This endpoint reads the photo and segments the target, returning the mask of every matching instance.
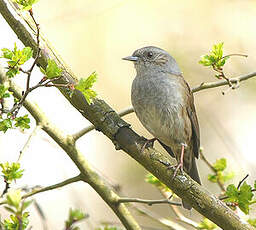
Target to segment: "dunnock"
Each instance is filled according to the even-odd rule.
[[[179,169],[184,170],[196,181],[201,184],[197,169],[195,160],[199,155],[200,139],[199,126],[195,109],[193,95],[187,83],[184,79],[180,70],[174,58],[165,51],[157,47],[149,46],[137,50],[130,56],[123,58],[125,60],[133,61],[137,74],[133,81],[131,93],[131,101],[137,116],[143,125],[160,143],[171,156],[176,158],[178,163],[174,175],[174,177]],[[190,205],[183,202],[183,206],[187,209],[191,209]]]

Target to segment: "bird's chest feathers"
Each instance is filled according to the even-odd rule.
[[[148,108],[155,107],[156,109],[173,108],[178,107],[182,104],[184,99],[181,93],[180,89],[181,85],[179,84],[178,80],[174,79],[170,79],[166,77],[150,77],[152,78],[144,77],[136,77],[133,82],[132,89],[132,100],[133,106],[138,107],[142,106]]]
[[[183,137],[179,137],[176,131],[180,131],[184,130],[186,124],[180,117],[184,113],[186,109],[182,106],[184,103],[184,99],[181,93],[180,87],[181,87],[177,79],[161,78],[162,77],[150,78],[143,77],[139,78],[137,76],[134,80],[132,87],[132,103],[136,113],[139,119],[142,123],[154,136],[158,138],[164,142],[164,139],[174,139],[174,135],[176,135],[177,139],[183,139]]]

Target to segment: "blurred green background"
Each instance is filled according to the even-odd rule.
[[[217,81],[212,70],[198,64],[200,56],[208,53],[214,43],[224,42],[224,54],[238,53],[247,54],[249,58],[235,57],[229,59],[224,70],[228,77],[235,77],[255,71],[256,30],[256,2],[252,0],[190,0],[110,0],[106,1],[94,0],[41,0],[34,7],[34,14],[40,25],[42,32],[64,60],[78,77],[86,77],[94,71],[98,72],[98,80],[95,86],[98,95],[118,111],[130,106],[130,90],[135,71],[132,64],[122,61],[121,58],[130,55],[136,49],[150,45],[158,46],[168,51],[177,61],[191,87],[196,86],[203,82]],[[256,156],[255,149],[256,126],[255,79],[242,83],[239,89],[231,91],[224,96],[220,93],[228,87],[205,90],[195,94],[195,102],[201,130],[201,144],[210,163],[221,157],[227,157],[229,171],[234,171],[236,175],[232,182],[236,184],[249,172],[248,182],[254,181]],[[120,185],[125,196],[149,199],[157,199],[162,198],[156,189],[144,182],[145,170],[121,151],[115,151],[113,144],[99,132],[93,131],[78,141],[78,146],[95,168],[112,182]],[[82,229],[91,229],[102,221],[109,221],[114,223],[118,221],[112,212],[89,186],[80,183],[70,185],[59,190],[35,196],[44,211],[49,229],[62,229],[70,207],[78,207],[90,214],[90,223],[82,223]],[[50,185],[77,174],[77,170],[65,155],[47,135],[39,131],[26,151],[21,162],[26,170],[23,179],[16,185],[26,184],[30,186],[37,185]],[[30,96],[60,128],[71,134],[89,124],[65,100],[56,89],[41,89]],[[23,134],[13,130],[0,137],[0,161],[17,159],[18,154],[32,130],[32,129]],[[12,48],[17,38],[0,15],[1,34],[0,39],[1,47]],[[203,185],[213,193],[220,194],[219,187],[206,181],[210,169],[199,159],[198,165]],[[140,134],[150,138],[150,134],[140,124],[133,113],[124,118]],[[160,216],[167,217],[172,214],[166,205],[146,207]],[[134,212],[137,220],[144,226],[153,226],[157,229],[165,229]],[[32,214],[30,220],[35,229],[44,229],[38,214]],[[194,210],[190,212],[182,210],[187,217],[198,221],[202,218]],[[38,73],[33,76],[35,83],[42,76]],[[1,191],[4,185],[0,184]]]

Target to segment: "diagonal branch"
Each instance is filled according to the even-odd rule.
[[[84,135],[89,132],[95,129],[94,125],[90,125],[74,134],[73,135],[74,140],[77,140]],[[135,111],[134,110],[133,107],[129,107],[119,112],[118,115],[121,117],[131,113]]]
[[[81,92],[77,90],[73,91],[72,98],[70,95],[72,90],[59,88],[60,92],[66,97],[75,108],[99,130],[111,140],[115,145],[116,149],[122,149],[134,159],[163,182],[174,192],[186,202],[190,204],[200,213],[211,220],[224,229],[235,230],[246,230],[254,229],[242,220],[222,202],[204,188],[191,179],[187,174],[179,174],[171,181],[175,170],[168,167],[171,165],[169,156],[165,156],[158,152],[153,148],[149,148],[141,155],[141,149],[145,141],[129,127],[129,125],[107,104],[103,100],[95,99],[93,104],[89,105]],[[32,105],[27,102],[24,105],[35,118],[38,122],[40,121],[44,130],[64,149],[79,169],[84,178],[101,196],[112,209],[120,219],[127,229],[139,229],[131,216],[123,214],[127,211],[123,204],[118,204],[118,196],[109,189],[104,183],[99,185],[98,180],[100,180],[99,176],[95,173],[84,159],[82,154],[74,147],[75,143],[73,138],[64,136],[53,124],[49,125],[44,119],[38,121],[37,117],[41,115],[31,107]],[[6,6],[4,0],[0,0],[0,12],[24,44],[36,50],[36,45],[31,35],[19,21],[13,19],[14,17]],[[76,81],[73,75],[53,52],[49,45],[45,41],[42,56],[38,61],[39,65],[45,68],[47,58],[53,59],[59,66],[64,68],[62,80],[58,80],[57,83],[69,82],[71,83]]]
[[[87,183],[95,190],[114,212],[118,217],[127,230],[139,230],[141,229],[128,210],[124,204],[118,203],[119,197],[110,187],[106,181],[102,178],[93,170],[91,165],[87,162],[82,153],[76,148],[75,143],[71,135],[65,135],[63,131],[59,129],[52,123],[48,119],[44,113],[36,105],[26,100],[24,102],[24,106],[33,117],[36,121],[37,125],[39,125],[68,155],[78,168],[81,174],[76,177],[63,182],[56,185],[50,186],[43,189],[53,189],[66,183],[78,181],[78,179],[83,181]],[[18,86],[14,83],[10,81],[10,86],[9,90],[13,93],[15,97],[20,98],[22,97],[22,93]],[[38,191],[35,191],[32,195],[38,193]],[[30,196],[28,193],[24,198]],[[0,72],[0,82],[1,80],[1,70]],[[42,192],[40,189],[39,192]]]

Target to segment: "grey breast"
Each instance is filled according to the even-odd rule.
[[[186,108],[182,108],[183,100],[184,100],[183,96],[178,92],[182,91],[176,89],[183,86],[179,82],[179,78],[178,76],[162,73],[150,77],[146,75],[141,75],[135,78],[132,85],[132,89],[131,100],[136,114],[139,119],[143,125],[152,135],[160,140],[165,144],[170,147],[175,144],[180,143],[186,143],[188,136],[184,134],[185,121],[179,118],[182,114]]]

